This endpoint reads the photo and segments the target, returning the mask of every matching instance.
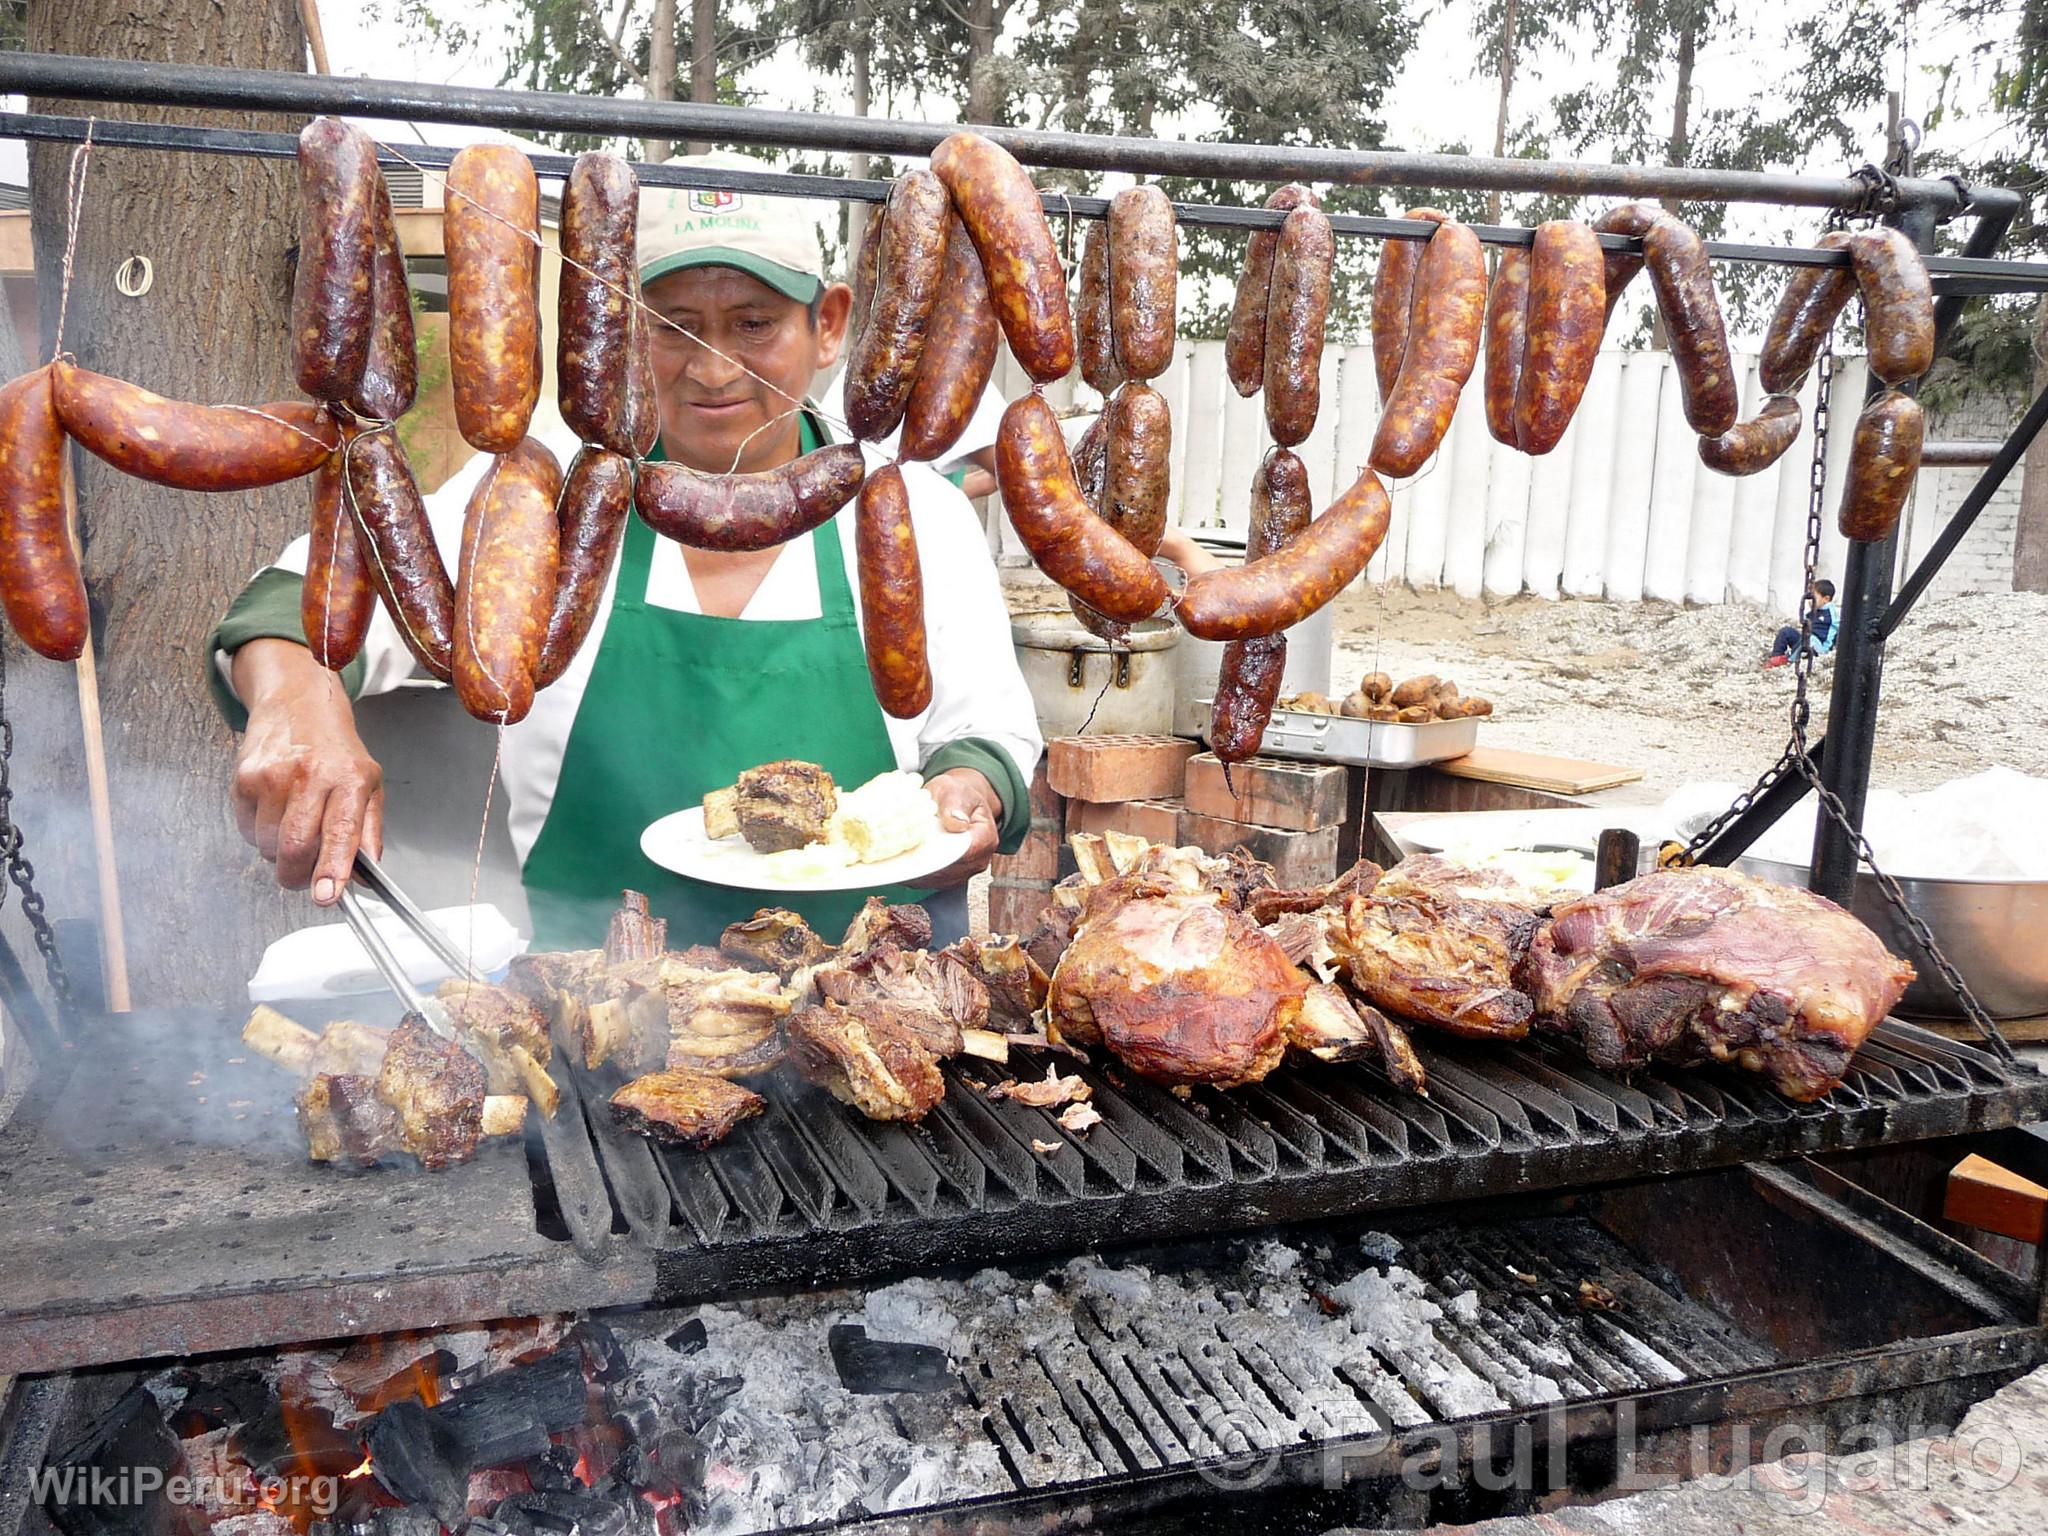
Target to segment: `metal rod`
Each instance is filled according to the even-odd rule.
[[[1946,467],[1982,467],[1994,462],[2001,446],[1997,441],[1931,441],[1924,444],[1920,461],[1922,469]]]
[[[1721,867],[1730,866],[1785,814],[1805,796],[1810,787],[1804,776],[1796,772],[1788,772],[1755,797],[1750,806],[1728,823],[1716,837],[1702,848],[1695,861],[1700,864]],[[1817,768],[1825,763],[1826,738],[1811,738],[1809,752]]]
[[[561,132],[925,156],[958,126],[694,103],[618,100],[583,96],[19,52],[0,53],[0,90],[39,98],[436,121],[528,132]],[[1349,184],[1776,204],[1851,209],[1864,206],[1871,187],[1863,178],[1681,167],[1639,167],[1425,153],[1223,143],[1047,132],[991,126],[981,129],[1027,163],[1044,167],[1261,181],[1309,180]],[[1901,204],[1951,215],[1966,208],[1970,194],[1955,181],[1907,179],[1895,183]]]
[[[1902,622],[2015,467],[2022,461],[2031,443],[2048,422],[2048,389],[2041,391],[1995,454],[1913,571],[1908,576],[1878,622],[1876,630],[1879,640],[1887,639]]]
[[[355,874],[367,890],[393,912],[449,971],[455,978],[472,982],[484,980],[471,961],[436,923],[399,887],[367,852],[359,849],[354,860]]]

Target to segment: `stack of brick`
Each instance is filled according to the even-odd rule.
[[[1258,757],[1233,765],[1227,783],[1222,762],[1209,752],[1190,758],[1184,781],[1184,807],[1179,823],[1179,840],[1217,854],[1239,845],[1273,867],[1282,887],[1305,887],[1326,883],[1336,876],[1342,835],[1350,809],[1349,776],[1344,766]]]

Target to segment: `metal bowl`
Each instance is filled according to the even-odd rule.
[[[2048,881],[1957,879],[1900,879],[1909,908],[1925,925],[1987,1011],[1995,1018],[2005,1019],[2048,1015]],[[1919,974],[1902,999],[1899,1010],[1913,1016],[1964,1018],[1959,1001],[1883,894],[1873,875],[1858,873],[1850,908],[1893,952],[1909,961]],[[1759,877],[1804,888],[1809,884],[1806,867],[1745,856],[1734,867]]]

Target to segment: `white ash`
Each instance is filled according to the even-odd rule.
[[[1357,1246],[1366,1258],[1385,1264],[1396,1263],[1405,1251],[1405,1245],[1398,1239],[1384,1232],[1370,1231],[1361,1238]]]

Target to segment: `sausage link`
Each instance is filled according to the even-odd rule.
[[[1110,268],[1110,230],[1106,221],[1091,222],[1083,236],[1075,317],[1077,348],[1083,382],[1107,399],[1126,378],[1118,355],[1111,303]]]
[[[1596,234],[1625,236],[1641,240],[1664,213],[1654,202],[1639,201],[1614,206],[1592,220],[1592,227]],[[1605,294],[1603,324],[1609,320],[1625,289],[1642,269],[1645,259],[1643,254],[1602,249]]]
[[[1111,403],[1103,419],[1107,422],[1105,460],[1100,516],[1147,558],[1156,553],[1165,529],[1171,485],[1172,426],[1170,408],[1164,397],[1147,385],[1135,382],[1126,384]]]
[[[627,397],[623,426],[623,447],[614,450],[634,459],[642,458],[652,450],[660,435],[659,395],[652,365],[650,339],[655,322],[644,307],[640,282],[636,272],[632,286],[634,300],[630,314]]]
[[[1007,514],[1037,565],[1051,579],[1113,622],[1132,623],[1156,613],[1168,599],[1166,583],[1149,558],[1092,511],[1083,497],[1056,416],[1043,398],[1034,393],[1015,400],[1004,413],[997,442],[997,476]]]
[[[1320,372],[1334,258],[1334,239],[1328,218],[1320,209],[1303,207],[1288,213],[1275,250],[1267,320],[1264,380],[1266,421],[1271,438],[1289,448],[1305,440],[1313,429],[1320,404]]]
[[[1461,222],[1446,219],[1428,242],[1415,277],[1413,307],[1398,380],[1383,410],[1368,462],[1380,474],[1413,475],[1433,455],[1449,427],[1459,396],[1475,365],[1481,341],[1487,290],[1484,256],[1476,234]]]
[[[445,682],[451,678],[455,603],[453,585],[436,546],[427,513],[407,458],[394,430],[388,427],[355,434],[344,448],[344,476],[349,505],[367,546],[373,584],[412,654],[429,674]]]
[[[1245,265],[1241,271],[1226,337],[1225,363],[1227,376],[1239,395],[1248,399],[1263,387],[1266,352],[1266,329],[1274,255],[1279,236],[1279,228],[1255,230],[1248,243]],[[1263,206],[1268,210],[1289,212],[1300,207],[1320,207],[1319,200],[1308,187],[1292,182],[1269,195]]]
[[[1803,413],[1795,396],[1782,394],[1769,397],[1755,418],[1739,424],[1718,438],[1700,437],[1698,451],[1703,464],[1720,473],[1735,476],[1755,475],[1777,461],[1799,437]]]
[[[417,393],[417,354],[411,293],[388,189],[379,171],[373,197],[374,255],[371,276],[371,314],[368,353],[360,380],[344,401],[352,412],[371,421],[394,421],[411,409]]]
[[[301,620],[307,644],[315,660],[330,670],[340,671],[359,653],[375,611],[376,593],[371,576],[369,554],[361,532],[346,506],[342,450],[335,452],[312,475],[312,507],[308,561],[301,594]]]
[[[313,472],[340,443],[336,425],[323,408],[304,401],[275,402],[258,407],[201,405],[167,399],[129,383],[58,360],[51,366],[55,409],[68,435],[125,474],[172,488],[203,491],[244,491],[283,482]]]
[[[873,442],[890,434],[901,422],[913,385],[944,269],[950,205],[945,187],[927,170],[914,170],[896,178],[879,233],[875,284],[857,345],[848,356],[844,394],[846,422],[854,439]]]
[[[1430,240],[1390,239],[1383,240],[1379,268],[1375,277],[1371,308],[1372,347],[1379,394],[1383,407],[1392,397],[1404,359],[1410,328],[1416,277]],[[1435,208],[1421,207],[1407,209],[1403,218],[1432,221],[1441,227],[1450,216]]]
[[[1274,634],[1316,613],[1364,570],[1386,535],[1390,512],[1389,498],[1376,475],[1367,468],[1355,483],[1286,547],[1242,566],[1206,572],[1188,581],[1175,607],[1183,627],[1199,638],[1225,641]]]
[[[1930,277],[1919,252],[1911,240],[1897,229],[1882,226],[1854,233],[1848,246],[1865,305],[1868,360],[1871,372],[1888,385],[1900,385],[1918,378],[1931,367],[1934,353],[1934,316]]]
[[[1178,250],[1176,217],[1171,201],[1157,185],[1147,184],[1121,190],[1112,198],[1108,212],[1109,256],[1108,266],[1114,346],[1121,370],[1131,379],[1149,380],[1164,372],[1172,360],[1176,338]]]
[[[941,143],[932,156],[931,169],[947,187],[982,260],[996,311],[1013,354],[1028,374],[1039,384],[1052,382],[1073,370],[1075,339],[1063,267],[1037,191],[1024,169],[1007,151],[979,134],[959,131]]]
[[[1104,510],[1107,467],[1107,425],[1110,413],[1106,410],[1092,421],[1072,450],[1071,457],[1075,479],[1081,494],[1090,510],[1100,517]],[[1129,644],[1130,626],[1106,618],[1070,592],[1067,603],[1074,618],[1092,633],[1116,647]]]
[[[637,477],[634,500],[637,513],[655,532],[691,547],[730,552],[766,550],[807,532],[831,518],[853,498],[867,470],[858,445],[830,444],[770,471],[748,474],[707,475],[676,462],[642,464]]]
[[[1811,368],[1822,343],[1858,284],[1854,266],[1836,267],[1796,267],[1790,272],[1778,305],[1766,330],[1759,361],[1759,378],[1764,389],[1772,395],[1795,393]],[[1848,250],[1852,232],[1839,230],[1827,232],[1815,244],[1820,250]]]
[[[523,719],[533,705],[540,654],[558,584],[559,541],[556,508],[562,489],[561,471],[551,452],[536,439],[527,438],[509,453],[499,456],[472,494],[466,508],[458,578],[453,680],[458,697],[472,717],[507,726]]]
[[[849,356],[858,342],[873,301],[882,227],[887,215],[887,201],[880,207],[875,209],[865,228],[851,276],[852,303],[845,345]]]
[[[571,461],[557,509],[558,533],[558,573],[534,677],[535,689],[545,689],[562,675],[583,645],[595,617],[619,549],[633,497],[633,463],[627,456],[588,444]]]
[[[624,454],[634,450],[629,427],[632,347],[639,187],[634,171],[620,156],[591,151],[577,157],[566,180],[559,216],[559,240],[562,258],[558,306],[557,371],[558,402],[562,418],[579,439]]]
[[[856,507],[855,539],[865,651],[873,688],[885,713],[907,720],[921,714],[931,703],[932,681],[927,655],[922,580],[908,494],[900,467],[891,463],[871,473],[863,484]]]
[[[1847,538],[1865,541],[1883,540],[1896,529],[1904,503],[1917,477],[1924,436],[1924,413],[1919,401],[1908,395],[1890,390],[1866,406],[1858,417],[1852,442],[1847,481],[1838,513],[1839,531]]]
[[[367,360],[371,336],[375,250],[375,191],[381,184],[374,143],[364,133],[336,117],[317,117],[298,134],[297,153],[300,187],[299,255],[294,277],[291,311],[296,379],[303,392],[322,401],[342,401],[357,388]]]
[[[1484,404],[1488,430],[1496,440],[1511,447],[1517,446],[1515,408],[1526,346],[1531,262],[1529,253],[1515,246],[1501,249],[1488,297],[1485,319]]]
[[[1516,398],[1515,425],[1517,447],[1531,455],[1547,454],[1555,448],[1570,425],[1596,363],[1605,323],[1604,265],[1597,237],[1588,226],[1568,221],[1548,221],[1536,228],[1532,249],[1526,344]]]
[[[904,414],[898,452],[903,459],[927,461],[938,458],[959,439],[988,385],[998,350],[999,330],[981,261],[961,221],[955,216],[950,220],[944,271],[912,390]]]
[[[17,635],[35,652],[56,661],[73,661],[83,652],[90,630],[89,605],[64,497],[66,438],[54,407],[52,369],[46,365],[0,386],[0,603]]]
[[[463,438],[480,451],[505,455],[524,440],[539,393],[542,371],[539,301],[538,186],[530,159],[510,145],[476,144],[463,149],[452,160],[445,183],[444,244],[447,271],[450,367],[457,424]]]
[[[1287,658],[1286,632],[1228,642],[1223,649],[1208,735],[1213,750],[1225,762],[1241,762],[1256,753],[1280,691]],[[1253,481],[1246,561],[1256,561],[1287,546],[1311,523],[1312,507],[1306,468],[1297,456],[1281,448],[1264,460]]]
[[[1645,237],[1645,258],[1662,317],[1669,333],[1686,418],[1693,431],[1714,438],[1733,428],[1740,414],[1739,385],[1704,243],[1690,227],[1668,216],[1657,221]]]

